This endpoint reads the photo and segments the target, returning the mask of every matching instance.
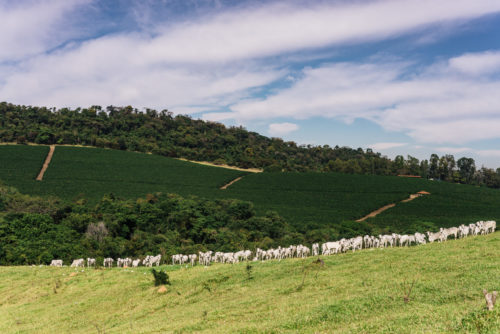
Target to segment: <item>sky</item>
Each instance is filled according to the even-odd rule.
[[[0,100],[16,104],[53,107],[126,106],[164,110],[230,125],[239,125],[267,136],[278,137],[304,144],[370,148],[392,158],[398,154],[427,158],[433,153],[472,157],[478,166],[500,167],[500,0],[334,0],[330,1],[140,0],[0,0]]]

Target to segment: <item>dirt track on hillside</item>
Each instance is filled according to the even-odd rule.
[[[55,149],[55,145],[51,145],[47,156],[41,170],[40,171],[36,179],[38,181],[42,181],[44,174],[46,171],[50,163],[54,153]]]
[[[390,204],[386,205],[372,212],[360,219],[356,220],[356,222],[360,222],[364,221],[369,218],[374,217],[386,210],[396,206],[395,202]],[[424,191],[419,192],[421,193],[412,194],[406,199],[399,202],[404,203],[409,202],[417,198],[423,196],[421,195],[426,194],[424,195],[431,194]]]
[[[238,181],[242,179],[242,175],[241,177],[239,177],[233,180],[220,188],[222,190],[226,189],[233,184]]]
[[[216,167],[229,169],[247,172],[254,173],[260,173],[264,171],[261,169],[255,168],[251,168],[245,169],[247,168],[241,168],[224,164],[215,164],[210,162],[202,161],[189,160],[184,158],[174,158],[182,161],[186,161],[194,163],[203,165]]]

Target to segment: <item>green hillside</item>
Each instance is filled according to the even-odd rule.
[[[49,146],[2,145],[0,146],[0,180],[6,184],[16,187],[19,191],[27,193],[34,193],[38,191],[38,188],[35,179],[39,172],[49,151]]]
[[[0,165],[0,179],[24,193],[35,195],[51,195],[70,200],[79,197],[84,197],[94,203],[101,199],[103,195],[111,193],[124,198],[135,198],[159,191],[184,195],[210,196],[212,192],[233,179],[246,173],[238,171],[201,165],[155,155],[105,149],[57,146],[52,160],[42,182],[38,182],[34,180],[40,169],[48,151],[48,147],[42,146],[5,145],[0,147],[0,159],[9,163]]]
[[[482,289],[499,290],[500,264],[500,233],[407,248],[361,250],[360,252],[324,257],[324,266],[313,264],[313,258],[251,263],[251,269],[247,271],[247,264],[202,266],[192,268],[166,267],[172,284],[165,293],[160,293],[153,287],[152,276],[147,268],[125,269],[117,268],[105,270],[39,267],[0,267],[0,327],[4,333],[258,333],[500,333],[500,304],[491,312],[486,311]],[[414,282],[408,303],[404,301],[405,291]]]
[[[263,173],[253,174],[221,168],[206,166],[155,155],[97,148],[57,147],[52,161],[42,182],[35,182],[34,178],[43,162],[48,148],[43,146],[20,146],[0,146],[0,157],[3,163],[0,167],[0,179],[27,194],[42,195],[54,195],[66,200],[84,197],[92,204],[100,200],[103,195],[112,193],[116,196],[133,199],[155,192],[177,193],[184,196],[193,195],[212,199],[223,198],[234,198],[253,202],[257,213],[263,215],[269,210],[276,211],[300,232],[304,233],[333,226],[345,221],[355,220],[389,203],[396,203],[421,190],[426,190],[432,194],[407,203],[402,203],[363,223],[376,232],[411,232],[447,226],[453,226],[487,219],[500,220],[500,190],[419,179],[384,176],[331,173]],[[220,186],[244,174],[242,179],[225,190],[219,190]],[[317,238],[322,238],[320,232]]]

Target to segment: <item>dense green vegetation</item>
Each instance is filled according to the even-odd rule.
[[[48,194],[66,198],[74,198],[78,196],[89,199],[94,203],[101,199],[103,195],[111,193],[127,198],[135,198],[158,191],[179,194],[184,196],[189,195],[203,196],[208,198],[223,185],[236,178],[247,173],[228,169],[206,166],[155,155],[137,153],[112,150],[70,147],[57,147],[50,166],[45,175],[43,189],[39,188],[37,194]]]
[[[416,180],[416,184],[418,184],[433,195],[428,196],[424,196],[408,203],[400,203],[395,207],[382,213],[375,217],[369,219],[370,224],[376,225],[388,231],[414,232],[421,229],[425,226],[433,226],[446,227],[455,226],[481,220],[500,220],[500,192],[496,189],[491,189],[484,187],[475,187],[467,185],[451,184],[445,182]]]
[[[193,160],[221,163],[243,167],[262,167],[267,171],[312,171],[386,175],[410,174],[434,179],[471,184],[482,184],[500,189],[500,169],[494,170],[485,168],[477,169],[474,160],[466,157],[457,160],[451,155],[438,156],[434,154],[427,160],[420,161],[413,156],[398,156],[393,160],[384,157],[370,149],[339,147],[299,145],[293,142],[286,142],[279,138],[270,138],[248,131],[241,127],[227,127],[218,123],[195,120],[183,115],[174,116],[166,110],[159,112],[152,110],[141,112],[131,107],[107,107],[105,111],[99,106],[83,109],[72,110],[64,108],[59,110],[9,104],[3,101],[0,105],[0,142],[7,142],[49,144],[72,144],[133,151],[145,152],[172,157],[181,157]]]
[[[41,155],[32,156],[32,152],[43,149],[46,153],[46,147],[8,146],[0,146],[0,156],[6,161],[26,161],[25,169],[0,166],[0,176],[6,184],[13,186],[30,195],[52,195],[60,198],[67,203],[85,203],[92,208],[106,195],[112,193],[114,197],[133,200],[154,192],[177,193],[183,196],[193,195],[214,200],[233,198],[253,203],[256,214],[263,216],[269,211],[275,211],[294,228],[293,240],[310,242],[332,239],[357,233],[412,232],[448,226],[454,226],[486,219],[500,220],[500,194],[499,190],[421,179],[335,173],[262,173],[254,174],[214,167],[205,166],[160,156],[130,152],[92,148],[57,147],[51,164],[42,182],[33,181],[36,171],[27,169],[29,163],[39,168],[45,158]],[[427,190],[432,195],[407,203],[400,203],[395,207],[361,224],[351,222],[387,204],[398,202],[421,190]],[[226,190],[220,190],[219,186],[241,175],[245,176]],[[17,174],[15,178],[5,177],[14,170]],[[27,161],[36,157],[40,161]]]
[[[456,333],[500,333],[500,309],[497,304],[493,312],[486,311],[482,290],[499,290],[500,264],[500,232],[489,235],[407,248],[364,250],[354,253],[323,257],[324,267],[313,263],[313,259],[297,259],[252,263],[252,278],[248,277],[247,263],[190,268],[167,266],[160,269],[167,270],[171,285],[161,294],[153,284],[153,278],[148,268],[89,270],[75,272],[74,268],[0,267],[0,327],[3,333],[193,333]],[[406,304],[404,297],[413,281],[414,285]]]
[[[293,230],[280,216],[273,212],[269,212],[262,216],[256,215],[252,203],[236,200],[210,200],[193,197],[184,198],[178,195],[157,193],[135,200],[121,200],[107,195],[94,207],[85,206],[82,200],[72,203],[63,202],[54,198],[41,198],[24,195],[9,187],[0,186],[0,265],[17,264],[49,263],[53,258],[60,258],[68,261],[74,258],[91,256],[99,258],[108,257],[142,256],[146,254],[159,253],[168,256],[179,252],[191,253],[207,249],[225,251],[245,248],[268,247],[290,243]]]

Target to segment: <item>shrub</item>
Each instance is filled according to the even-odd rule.
[[[157,271],[154,269],[152,269],[152,273],[154,277],[155,282],[155,286],[164,285],[171,285],[168,274],[167,275],[166,271],[161,270]]]

